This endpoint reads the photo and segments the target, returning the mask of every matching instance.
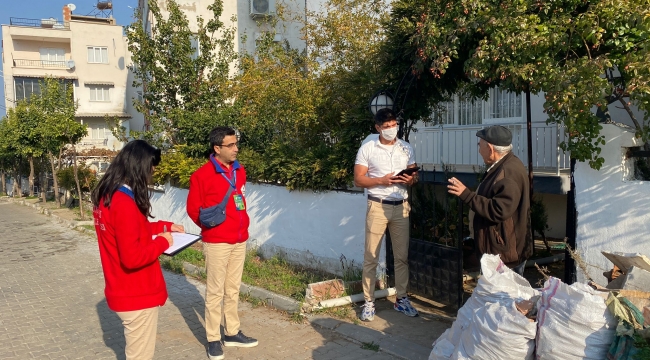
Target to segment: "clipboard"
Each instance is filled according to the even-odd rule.
[[[173,245],[163,252],[163,254],[172,257],[203,238],[201,235],[192,234],[188,233],[172,232]],[[157,237],[157,235],[152,235],[153,238]]]

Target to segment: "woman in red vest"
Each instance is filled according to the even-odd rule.
[[[122,320],[126,342],[126,359],[152,359],[154,354],[157,328],[158,310],[167,300],[167,291],[158,258],[173,242],[170,231],[184,232],[183,226],[164,221],[150,222],[151,212],[150,196],[148,186],[151,182],[155,166],[159,164],[162,152],[142,140],[135,140],[128,143],[119,153],[113,161],[92,194],[93,212],[105,282],[105,294],[108,305]]]

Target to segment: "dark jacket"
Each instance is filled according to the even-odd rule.
[[[476,240],[480,254],[498,254],[506,265],[511,266],[518,265],[532,255],[533,243],[530,221],[529,185],[527,172],[520,159],[510,152],[506,155],[491,169],[486,173],[476,192],[467,189],[459,196],[475,213],[473,223],[475,242]]]

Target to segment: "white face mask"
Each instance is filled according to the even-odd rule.
[[[385,139],[389,141],[391,141],[395,139],[397,135],[398,132],[398,128],[396,127],[392,127],[394,128],[385,129],[381,131],[381,136]]]

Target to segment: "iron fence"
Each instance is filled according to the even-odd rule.
[[[13,62],[15,67],[30,67],[53,68],[66,68],[67,66],[66,61],[40,60],[16,59],[14,59]]]
[[[409,264],[409,278],[408,291],[432,300],[445,304],[460,307],[464,302],[463,277],[463,239],[469,235],[468,207],[458,198],[447,193],[447,182],[421,180],[428,178],[436,178],[420,172],[420,181],[409,189],[409,202],[411,206],[410,221]],[[390,236],[387,231],[386,242],[386,256],[388,281],[389,285],[394,286],[394,261]]]
[[[20,26],[51,29],[69,30],[69,22],[59,21],[53,18],[47,19],[32,19],[24,18],[10,17],[10,25],[15,26]]]

